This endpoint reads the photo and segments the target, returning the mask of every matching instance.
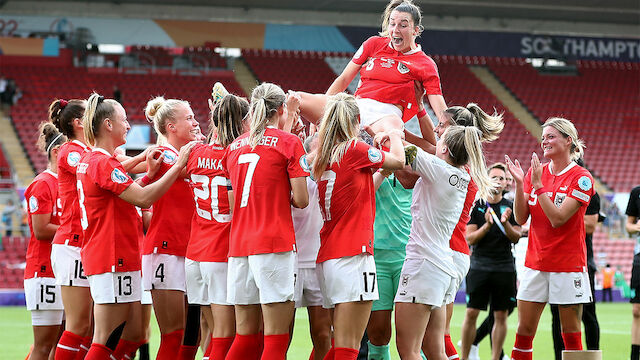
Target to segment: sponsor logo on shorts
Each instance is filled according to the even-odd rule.
[[[164,155],[163,162],[169,164],[173,164],[175,163],[177,159],[177,155],[173,152],[169,150],[164,150],[163,155]]]
[[[78,163],[81,157],[81,155],[77,152],[70,152],[67,156],[67,162],[69,166],[75,167]]]
[[[397,67],[398,71],[402,74],[405,74],[409,72],[410,70],[404,63],[400,62],[399,62]]]
[[[378,149],[371,147],[370,147],[367,153],[368,153],[368,157],[371,162],[373,163],[377,163],[381,161],[382,159],[382,153]]]
[[[35,196],[31,196],[29,199],[29,211],[32,213],[38,210],[38,201],[36,197]]]
[[[581,176],[578,181],[578,185],[582,190],[587,191],[591,189],[592,187],[592,182],[590,178],[586,176]]]
[[[125,183],[126,182],[128,178],[126,174],[124,174],[120,169],[114,168],[111,174],[111,180],[116,183],[121,184]]]

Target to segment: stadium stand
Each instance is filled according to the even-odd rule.
[[[233,74],[227,71],[213,72],[206,76],[185,76],[166,74],[125,74],[113,72],[105,73],[97,73],[79,68],[66,68],[39,66],[27,67],[7,66],[2,69],[15,75],[15,80],[23,91],[23,97],[18,104],[12,107],[10,115],[23,145],[37,172],[42,171],[46,166],[46,159],[34,148],[37,137],[37,127],[40,122],[47,119],[48,104],[56,97],[68,99],[75,98],[85,98],[94,90],[108,97],[112,96],[112,86],[116,83],[122,92],[123,104],[131,123],[142,123],[146,121],[143,112],[144,107],[151,96],[158,95],[190,101],[196,117],[205,132],[207,126],[209,110],[205,98],[210,93],[212,84],[219,80],[233,93],[244,95],[244,92],[235,80]]]
[[[510,59],[492,58],[487,61],[488,66],[541,123],[551,116],[563,116],[575,122],[581,137],[586,141],[585,163],[592,173],[617,192],[627,192],[632,188],[640,177],[640,167],[628,165],[640,163],[637,141],[640,136],[640,107],[637,102],[640,97],[640,63],[630,63],[590,61],[577,61],[578,75],[542,75],[523,59]]]
[[[12,178],[10,165],[7,159],[1,146],[0,147],[0,189],[9,189],[13,187],[13,182]]]
[[[606,232],[600,231],[595,231],[593,238],[593,248],[595,261],[599,267],[604,266],[609,263],[613,269],[619,269],[623,272],[626,282],[630,281],[634,252],[635,241],[632,239],[616,239],[610,238]],[[602,275],[600,272],[596,275],[600,283],[602,283]]]
[[[6,236],[2,238],[3,250],[0,250],[0,289],[19,289],[23,288],[23,284],[24,268],[21,266],[25,261],[28,239],[20,237],[12,237]]]

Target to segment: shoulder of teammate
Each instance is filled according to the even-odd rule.
[[[79,146],[73,142],[67,142],[61,146],[58,155],[58,166],[61,167],[70,172],[75,172],[75,168],[79,162],[81,157],[85,153],[85,149],[83,149]]]
[[[196,144],[191,150],[185,168],[187,174],[190,174],[197,168],[198,158],[204,154],[206,150],[210,145],[202,144]]]
[[[28,212],[31,214],[38,214],[51,213],[53,205],[53,195],[51,191],[52,190],[45,177],[40,174],[34,180],[25,191],[25,194],[28,207]]]
[[[628,216],[636,217],[640,217],[640,185],[631,190],[627,206],[625,213]]]
[[[344,160],[348,166],[355,169],[368,168],[376,169],[381,167],[384,162],[385,157],[384,152],[359,140],[355,140],[348,148],[344,155]]]
[[[133,183],[131,177],[127,174],[122,165],[115,157],[100,153],[95,154],[89,158],[87,170],[87,174],[99,187],[112,192],[118,195],[124,191],[127,187]]]
[[[289,165],[288,166],[289,177],[292,178],[305,176],[309,176],[310,166],[306,159],[306,153],[300,139],[296,135],[277,129],[272,129],[274,134],[280,139],[278,142],[278,147],[282,146],[282,153],[288,160]]]

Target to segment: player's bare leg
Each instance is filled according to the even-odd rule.
[[[406,360],[421,360],[420,352],[427,325],[430,320],[431,305],[412,303],[402,303],[396,302],[395,322],[396,328],[396,346],[401,359]]]
[[[83,337],[91,335],[91,325],[93,302],[89,287],[83,287],[61,286],[61,291],[62,299],[65,311],[65,330]]]
[[[307,308],[309,319],[311,337],[314,349],[314,360],[322,360],[331,348],[331,318],[329,309],[326,309],[321,306],[311,306]]]
[[[430,360],[447,360],[444,343],[444,338],[446,327],[446,306],[437,308],[431,310],[430,318],[426,327],[425,334],[422,340],[422,350],[425,356]]]
[[[300,115],[305,119],[313,124],[319,125],[319,122],[323,115],[325,106],[327,102],[328,95],[322,94],[314,94],[303,92],[296,92],[301,97],[300,106]]]

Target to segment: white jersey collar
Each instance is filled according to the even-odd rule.
[[[99,147],[95,147],[90,151],[95,152],[100,152],[110,157],[114,156],[113,155],[109,153],[109,152],[102,148]]]
[[[49,169],[44,170],[45,173],[47,173],[56,178],[58,178],[57,173],[56,173]]]
[[[563,175],[564,174],[570,170],[572,168],[578,164],[573,161],[569,161],[571,162],[561,171],[557,174],[554,174],[553,171],[552,165],[550,162],[549,167],[549,171],[552,175],[559,176]]]
[[[87,151],[91,150],[90,149],[90,147],[76,139],[74,140],[71,141],[71,142],[76,144],[82,147]]]
[[[416,48],[406,52],[402,53],[404,55],[411,55],[416,53],[420,51],[422,51],[420,43],[419,45],[418,43]],[[395,51],[396,51],[393,47],[391,40],[388,44],[389,47]]]

